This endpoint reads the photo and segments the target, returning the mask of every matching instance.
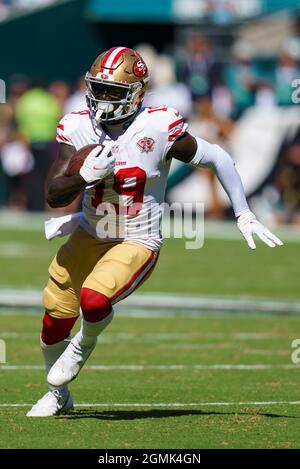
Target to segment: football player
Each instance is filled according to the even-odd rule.
[[[78,227],[60,249],[49,267],[49,280],[43,296],[45,310],[40,341],[45,363],[49,390],[32,408],[27,415],[33,417],[51,416],[73,408],[73,402],[67,384],[75,378],[95,347],[99,335],[113,319],[113,305],[133,292],[152,272],[157,261],[162,240],[159,224],[169,168],[173,158],[195,166],[213,167],[217,176],[230,198],[239,228],[251,249],[255,249],[253,234],[257,235],[270,247],[282,245],[281,241],[259,222],[248,207],[241,180],[229,155],[220,147],[188,133],[187,126],[180,114],[174,109],[165,107],[146,108],[142,106],[149,79],[147,67],[141,56],[135,51],[126,47],[114,47],[98,56],[86,76],[87,109],[68,114],[58,123],[57,140],[60,144],[59,154],[50,171],[46,184],[47,201],[51,207],[63,207],[71,203],[79,194],[83,193],[83,216]],[[109,203],[114,209],[117,218],[123,216],[123,235],[102,233],[99,224],[106,212],[100,208],[103,203]],[[87,156],[78,174],[66,177],[66,169],[75,152],[84,146],[93,143],[99,144]],[[70,333],[81,310],[81,329],[70,341]]]

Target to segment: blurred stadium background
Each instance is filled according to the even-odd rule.
[[[189,122],[191,132],[224,146],[230,151],[242,176],[251,203],[259,215],[274,223],[300,224],[299,164],[300,160],[299,106],[295,105],[300,96],[297,90],[299,77],[300,41],[299,1],[259,0],[244,1],[226,0],[174,0],[143,2],[132,0],[126,3],[116,0],[109,2],[90,0],[57,1],[49,0],[1,0],[0,5],[0,40],[2,51],[1,78],[6,84],[7,103],[1,105],[0,118],[1,181],[0,190],[0,206],[12,210],[46,211],[43,190],[43,183],[48,169],[56,154],[55,132],[57,120],[65,113],[85,107],[84,84],[83,76],[98,53],[114,44],[125,43],[141,52],[149,65],[152,79],[147,104],[165,104],[177,108]],[[210,172],[193,172],[179,163],[173,166],[169,182],[168,199],[172,201],[204,201],[208,217],[220,219],[230,216],[227,200]]]
[[[300,438],[295,426],[300,413],[297,407],[299,396],[299,368],[291,362],[291,343],[299,333],[300,128],[300,0],[127,0],[0,0],[0,37],[1,61],[0,78],[6,83],[6,99],[1,95],[0,114],[0,336],[7,345],[7,363],[0,366],[1,399],[0,410],[1,428],[7,428],[1,447],[129,447],[299,447]],[[44,391],[42,364],[38,343],[41,291],[46,281],[48,264],[62,240],[45,241],[42,224],[47,217],[61,214],[62,210],[50,210],[44,199],[44,180],[57,152],[56,125],[62,114],[85,108],[85,74],[96,55],[116,44],[137,48],[149,66],[152,84],[145,104],[177,107],[187,121],[191,132],[222,146],[231,154],[242,177],[251,207],[259,218],[285,240],[285,246],[274,251],[259,245],[256,252],[250,252],[238,233],[226,196],[212,173],[173,163],[168,183],[167,200],[171,202],[205,202],[205,247],[198,251],[185,250],[183,240],[167,239],[157,269],[141,289],[119,308],[119,317],[104,336],[103,344],[90,361],[91,368],[73,385],[78,403],[106,404],[111,413],[78,414],[77,419],[89,418],[90,438],[81,435],[80,419],[66,420],[70,430],[80,441],[64,441],[62,427],[51,422],[52,440],[39,437],[46,428],[44,423],[24,423],[24,406],[34,402]],[[112,412],[118,402],[125,405],[136,401],[161,406],[179,402],[186,410],[158,411]],[[106,370],[102,377],[93,376],[99,364]],[[62,212],[74,212],[80,204],[78,200]],[[100,440],[97,422],[99,418],[105,431]]]

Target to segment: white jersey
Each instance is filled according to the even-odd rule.
[[[85,189],[83,201],[83,211],[84,215],[80,225],[92,236],[106,240],[124,240],[138,242],[152,250],[158,250],[162,243],[160,224],[168,174],[171,162],[165,160],[166,155],[175,140],[184,133],[187,127],[179,113],[175,109],[164,107],[148,107],[141,110],[124,133],[113,139],[115,143],[112,150],[116,158],[114,173],[96,185]],[[113,140],[104,131],[101,126],[94,126],[89,110],[73,112],[64,116],[57,127],[57,142],[73,145],[77,150],[88,144],[103,143]]]

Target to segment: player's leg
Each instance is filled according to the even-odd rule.
[[[97,260],[94,240],[80,230],[70,237],[66,244],[62,246],[49,268],[50,277],[43,296],[45,311],[40,339],[41,347],[44,358],[46,374],[66,348],[70,340],[70,332],[79,315],[80,293],[82,283],[84,279],[93,268]],[[49,390],[27,414],[29,416],[44,416],[55,415],[60,411],[72,408],[73,403],[67,386],[49,386]]]
[[[48,284],[44,291],[44,300],[45,312],[42,323],[42,331],[40,337],[40,344],[44,359],[46,375],[53,365],[66,348],[70,340],[70,332],[75,323],[79,313],[79,303],[74,292],[69,288],[65,288],[65,283],[59,283],[58,278],[49,277]],[[66,385],[58,387],[48,385],[48,391],[33,407],[26,416],[32,417],[39,416],[48,416],[55,415],[64,410],[70,410],[73,406],[72,398]],[[67,303],[72,309],[72,313],[66,311],[63,305]]]
[[[158,254],[137,243],[129,242],[124,242],[114,246],[104,255],[84,282],[81,292],[81,306],[82,314],[80,331],[74,337],[63,354],[51,369],[47,378],[49,383],[55,386],[63,385],[75,378],[95,347],[98,337],[111,321],[113,317],[113,305],[130,294],[150,275],[157,261]]]

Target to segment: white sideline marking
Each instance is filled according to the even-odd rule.
[[[276,365],[270,364],[220,364],[206,365],[198,364],[190,365],[178,364],[176,365],[93,365],[87,366],[83,369],[90,371],[108,371],[121,370],[132,371],[157,370],[183,370],[187,369],[204,370],[244,370],[248,371],[257,370],[286,369],[295,369],[299,370],[300,365],[292,364],[280,364]],[[0,365],[0,370],[6,371],[25,370],[44,370],[44,367],[40,365]]]
[[[282,404],[291,405],[300,405],[300,401],[250,401],[230,402],[194,402],[184,403],[180,402],[170,403],[85,403],[75,404],[75,408],[80,407],[192,407],[215,406],[242,406],[253,405],[257,406],[262,405],[278,405]],[[0,405],[0,407],[25,407],[32,406],[33,403],[5,403]]]
[[[18,242],[7,242],[1,243],[0,250],[0,256],[5,257],[49,257],[49,251],[45,243],[45,247],[38,247],[38,249],[33,250],[32,243]]]
[[[188,295],[184,295],[172,293],[154,293],[135,294],[129,296],[116,306],[116,312],[119,314],[125,313],[128,317],[131,310],[130,317],[148,317],[152,317],[158,309],[160,317],[163,311],[165,317],[175,317],[184,312],[188,312],[197,317],[205,312],[240,313],[248,312],[254,314],[259,312],[275,314],[277,313],[300,314],[300,302],[296,300],[256,298],[219,297],[212,297]],[[0,288],[0,305],[5,307],[36,308],[41,308],[42,304],[42,294],[41,290],[18,289],[12,288]]]

